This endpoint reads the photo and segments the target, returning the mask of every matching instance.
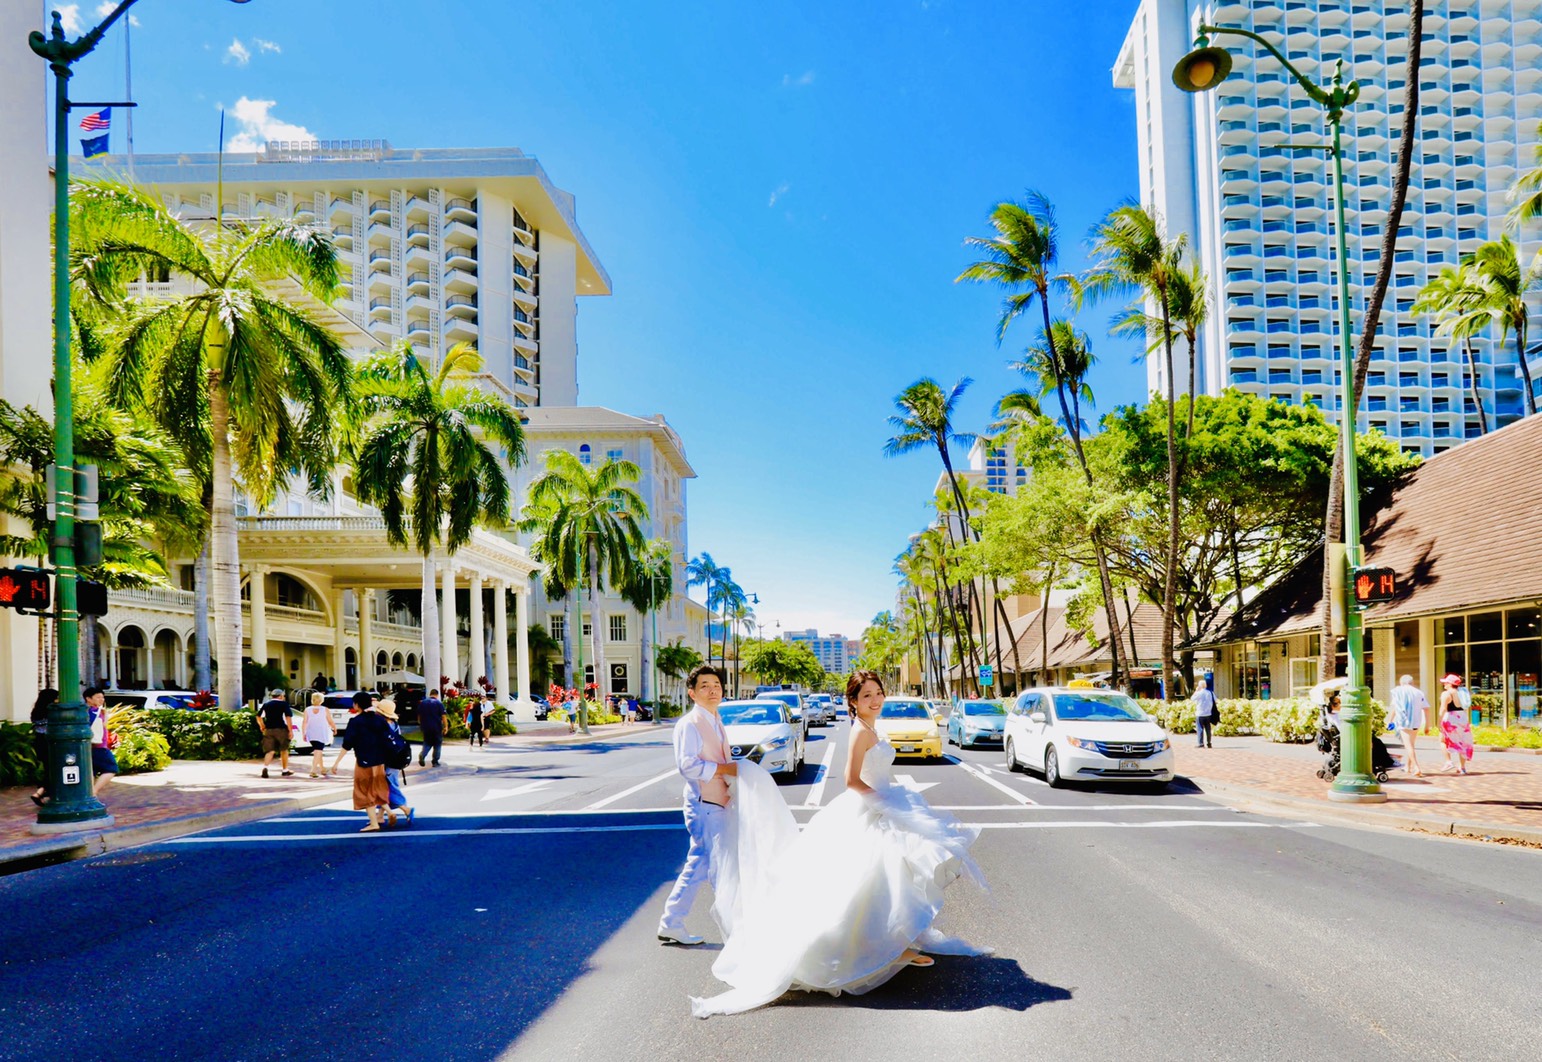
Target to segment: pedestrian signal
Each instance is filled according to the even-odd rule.
[[[42,569],[19,568],[15,569],[0,569],[0,607],[13,608],[23,612],[42,612],[47,610],[51,601],[51,586],[49,574]]]
[[[1353,591],[1356,605],[1361,607],[1390,601],[1396,596],[1396,577],[1393,568],[1356,568],[1353,573]]]

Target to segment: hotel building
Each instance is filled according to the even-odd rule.
[[[1284,143],[1323,142],[1327,134],[1324,112],[1274,58],[1245,38],[1219,34],[1211,41],[1232,51],[1234,70],[1214,91],[1189,95],[1172,85],[1171,70],[1191,47],[1200,22],[1253,30],[1278,47],[1306,76],[1327,84],[1339,58],[1363,92],[1346,114],[1344,162],[1352,321],[1359,323],[1378,268],[1400,136],[1409,14],[1406,0],[1141,0],[1113,70],[1114,85],[1134,90],[1141,201],[1162,216],[1171,235],[1186,234],[1209,280],[1210,318],[1199,347],[1198,387],[1211,395],[1228,387],[1293,403],[1312,402],[1336,420],[1339,371],[1332,164],[1324,151],[1290,149]],[[1430,456],[1480,432],[1462,351],[1411,309],[1426,280],[1505,228],[1509,188],[1533,164],[1542,104],[1542,0],[1427,0],[1423,29],[1417,151],[1376,353],[1371,363],[1359,426],[1378,428],[1409,450]],[[1514,346],[1492,330],[1475,340],[1478,393],[1492,429],[1522,417],[1527,406]],[[1148,359],[1148,386],[1165,392],[1161,360]],[[1533,386],[1542,394],[1542,375],[1533,370]]]
[[[811,651],[826,672],[838,676],[846,676],[853,667],[854,656],[849,655],[851,647],[858,644],[837,633],[822,637],[815,628],[802,631],[788,631],[783,633],[784,641],[803,645]]]

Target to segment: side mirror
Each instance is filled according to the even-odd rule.
[[[1029,714],[1029,721],[1038,724],[1044,724],[1046,721],[1046,715],[1041,711],[1034,711]]]

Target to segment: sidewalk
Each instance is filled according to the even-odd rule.
[[[1424,778],[1413,778],[1396,769],[1382,788],[1389,800],[1380,804],[1342,803],[1328,799],[1329,784],[1313,774],[1324,760],[1312,745],[1281,745],[1255,737],[1216,737],[1214,749],[1196,749],[1191,735],[1175,735],[1176,770],[1207,793],[1233,801],[1278,805],[1324,817],[1451,835],[1542,845],[1542,757],[1523,750],[1478,751],[1467,776],[1436,773],[1444,759],[1437,737],[1420,737],[1417,749]],[[1401,749],[1391,744],[1394,755],[1401,757]]]
[[[58,835],[39,836],[29,832],[38,811],[28,797],[33,787],[0,788],[0,874],[10,865],[82,857],[350,799],[352,786],[351,759],[345,761],[338,775],[324,779],[308,779],[309,755],[291,757],[292,777],[280,778],[276,761],[267,780],[260,777],[261,761],[176,761],[163,771],[117,777],[103,792],[103,801],[114,821],[111,826]],[[600,742],[652,730],[664,736],[671,733],[671,720],[654,727],[647,723],[595,726],[590,735],[570,734],[565,723],[523,723],[517,735],[497,737],[485,748],[468,748],[463,741],[446,742],[444,768],[412,768],[407,775],[408,786],[474,772],[497,761],[483,759],[500,749]],[[336,754],[336,748],[328,752],[328,763]]]

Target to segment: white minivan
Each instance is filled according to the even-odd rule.
[[[1070,782],[1133,781],[1164,784],[1173,780],[1174,755],[1169,734],[1126,695],[1110,690],[1049,687],[1026,690],[1012,701],[1007,714],[1004,740],[1005,762],[1009,771],[1024,769],[1041,771],[1048,785],[1058,787]]]

